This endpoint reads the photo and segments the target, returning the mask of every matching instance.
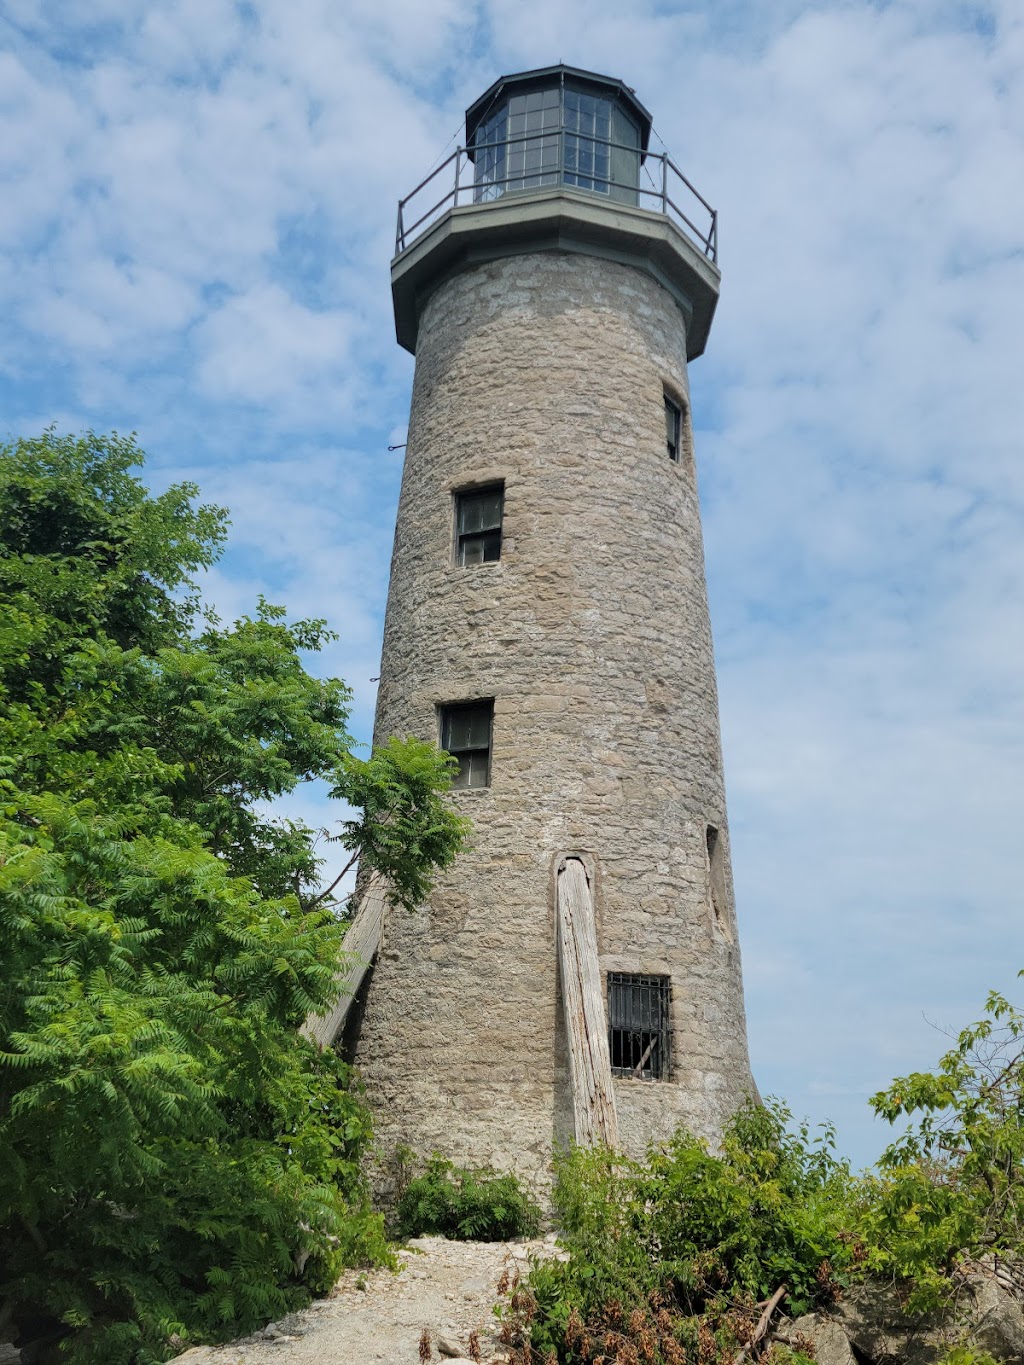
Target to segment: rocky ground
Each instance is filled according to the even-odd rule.
[[[400,1271],[347,1272],[331,1295],[251,1336],[220,1347],[197,1347],[182,1354],[172,1365],[329,1365],[420,1365],[419,1345],[424,1331],[430,1336],[433,1360],[470,1355],[470,1333],[477,1333],[481,1361],[504,1362],[492,1309],[497,1297],[496,1286],[504,1268],[526,1270],[530,1256],[559,1255],[553,1239],[504,1243],[454,1242],[436,1236],[412,1239],[399,1254]]]

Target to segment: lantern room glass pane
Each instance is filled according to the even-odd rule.
[[[567,88],[564,98],[565,124],[564,169],[564,183],[571,186],[605,194],[610,192],[610,141],[612,100]]]
[[[510,97],[508,103],[509,123],[506,190],[511,191],[537,188],[558,183],[558,155],[560,112],[555,87],[553,102],[545,102],[546,91],[534,91]]]
[[[503,106],[477,128],[475,139],[476,154],[474,198],[477,202],[491,200],[503,194],[505,188],[506,144],[509,133],[508,110]]]

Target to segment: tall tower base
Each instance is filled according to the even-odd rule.
[[[474,823],[473,841],[418,913],[391,912],[367,992],[355,1059],[366,1081],[384,1154],[399,1144],[548,1181],[552,1149],[576,1134],[556,932],[557,874],[566,855],[578,855],[587,869],[595,908],[598,963],[605,992],[619,1142],[636,1155],[681,1125],[711,1140],[754,1087],[749,1069],[729,856],[715,678],[689,413],[687,312],[659,274],[611,251],[567,249],[548,236],[540,247],[462,263],[441,275],[418,307],[415,380],[386,622],[375,740],[410,733],[461,748],[465,785],[452,798]],[[500,554],[487,561],[490,530],[466,532],[459,510],[473,490],[500,492]],[[483,745],[458,718],[467,702],[493,717]],[[666,415],[679,412],[678,450],[666,449]]]

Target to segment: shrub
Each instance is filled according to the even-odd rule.
[[[897,1285],[908,1312],[941,1311],[958,1295],[964,1268],[994,1253],[1018,1260],[1024,1252],[1024,1013],[993,993],[984,1019],[962,1031],[935,1071],[900,1077],[870,1102],[889,1121],[911,1120],[872,1171],[856,1179],[835,1155],[831,1128],[813,1142],[805,1125],[790,1132],[790,1115],[782,1105],[749,1106],[735,1115],[718,1156],[684,1132],[640,1163],[603,1149],[573,1150],[559,1164],[555,1198],[569,1260],[535,1264],[526,1282],[513,1281],[504,1311],[504,1334],[515,1365],[585,1364],[601,1359],[650,1365],[709,1365],[748,1349],[760,1313],[771,1294],[785,1284],[785,1309],[793,1316],[835,1301],[848,1281],[875,1275]],[[948,1352],[944,1365],[991,1365],[991,1357],[969,1342]],[[775,1343],[768,1354],[774,1365],[804,1357]]]
[[[749,1105],[734,1118],[718,1157],[692,1136],[679,1132],[664,1149],[652,1148],[645,1162],[630,1161],[605,1149],[573,1150],[558,1163],[555,1199],[569,1260],[535,1263],[526,1283],[510,1285],[505,1334],[517,1365],[554,1358],[576,1362],[623,1358],[680,1365],[687,1360],[725,1359],[749,1343],[765,1301],[783,1284],[787,1286],[787,1311],[796,1314],[835,1298],[846,1269],[859,1252],[853,1233],[855,1184],[845,1163],[835,1157],[832,1130],[813,1141],[806,1129],[788,1132],[789,1113],[779,1104],[765,1108]]]
[[[461,1240],[497,1241],[536,1234],[540,1226],[540,1209],[513,1174],[498,1174],[488,1168],[472,1169],[461,1168],[435,1153],[422,1174],[409,1182],[400,1199],[396,1211],[397,1228],[401,1236],[439,1235]]]

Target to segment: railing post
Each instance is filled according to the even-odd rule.
[[[457,146],[455,158],[455,176],[453,200],[453,207],[458,207],[459,197],[461,166],[461,158],[462,150],[460,146]]]
[[[395,254],[398,255],[403,248],[404,244],[403,211],[403,201],[399,200],[396,229],[396,239]]]
[[[668,216],[668,196],[667,191],[668,159],[667,154],[662,154],[661,158],[662,170],[662,211],[665,216]]]
[[[712,210],[711,215],[711,231],[709,237],[710,252],[712,261],[717,264],[718,248],[718,214],[717,210]]]

